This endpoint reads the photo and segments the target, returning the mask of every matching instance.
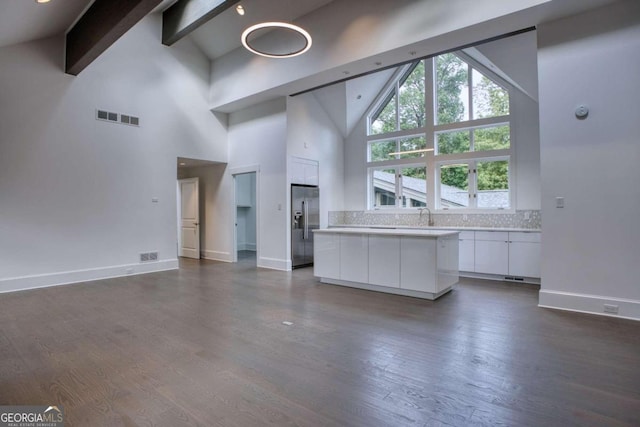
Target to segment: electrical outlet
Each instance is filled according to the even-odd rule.
[[[530,221],[530,214],[532,214],[528,211],[527,210],[524,214],[524,219],[528,221],[529,219]]]
[[[556,197],[556,208],[564,208],[565,206],[565,202],[564,197]]]
[[[614,314],[618,314],[619,306],[617,305],[608,304],[604,304],[604,312],[607,313]]]

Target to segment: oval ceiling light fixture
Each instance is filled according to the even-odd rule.
[[[312,45],[312,39],[309,33],[300,27],[295,25],[283,22],[264,22],[252,26],[246,29],[242,34],[241,41],[245,48],[255,54],[270,58],[291,58],[302,54],[308,51]],[[278,36],[290,37],[294,36],[296,47],[293,49],[285,49],[281,51],[274,49],[270,50],[266,47],[258,47],[256,41],[262,37],[267,35],[274,36],[277,40]]]
[[[241,16],[244,16],[245,14],[245,10],[243,6],[241,5],[236,6],[236,8],[237,13]]]

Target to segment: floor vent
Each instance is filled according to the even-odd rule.
[[[523,277],[505,276],[505,280],[508,281],[514,281],[523,282],[524,280],[524,278]]]
[[[105,121],[133,126],[140,126],[140,121],[139,117],[111,112],[104,110],[97,109],[96,112],[96,120]]]
[[[158,261],[158,252],[151,252],[147,253],[140,253],[140,261],[141,263],[148,262],[153,262]]]

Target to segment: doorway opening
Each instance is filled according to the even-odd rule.
[[[257,171],[251,171],[233,174],[235,199],[234,210],[235,217],[234,226],[234,261],[253,266],[257,266],[258,240],[258,224]]]
[[[178,222],[178,256],[187,258],[200,259],[200,231],[199,198],[199,178],[191,178],[179,179],[177,188]]]

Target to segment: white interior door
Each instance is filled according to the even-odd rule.
[[[180,204],[180,231],[179,256],[198,259],[200,258],[200,240],[199,199],[198,178],[191,178],[179,180]]]

